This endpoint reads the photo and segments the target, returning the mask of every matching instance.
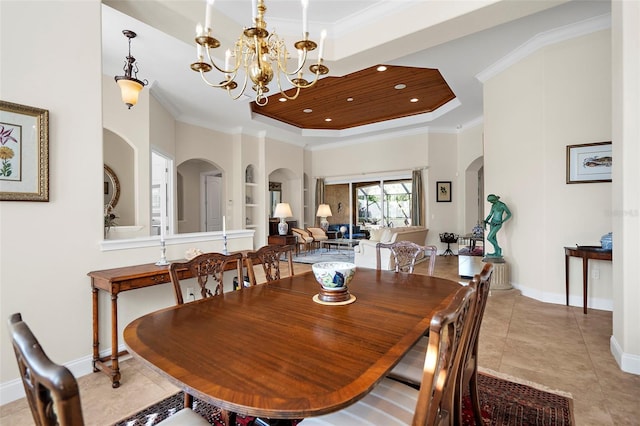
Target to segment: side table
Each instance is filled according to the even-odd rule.
[[[297,237],[294,235],[281,235],[275,234],[277,235],[268,235],[268,245],[295,245],[295,252],[297,256],[299,253],[299,247],[297,243]]]
[[[566,292],[566,305],[569,306],[569,259],[571,256],[582,258],[583,284],[583,313],[587,315],[588,263],[588,259],[605,260],[612,261],[612,250],[606,250],[598,246],[577,246],[575,247],[565,247],[565,270]]]

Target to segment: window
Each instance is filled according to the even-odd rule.
[[[394,226],[406,226],[411,224],[411,210],[412,182],[409,178],[408,180],[400,180],[360,183],[356,184],[356,190],[358,206],[358,223],[363,223],[375,225]]]

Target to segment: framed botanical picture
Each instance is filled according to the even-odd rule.
[[[49,201],[49,179],[48,128],[48,111],[43,109],[0,101],[0,201]]]
[[[452,181],[436,181],[436,202],[452,202]]]
[[[566,184],[580,183],[601,182],[611,182],[612,178],[612,145],[610,141],[604,142],[586,144],[570,145],[566,147]]]

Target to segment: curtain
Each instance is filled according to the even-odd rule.
[[[412,175],[412,194],[411,217],[411,225],[416,226],[421,226],[423,223],[424,211],[423,207],[424,205],[424,201],[422,175],[422,169],[413,170]]]
[[[317,178],[316,182],[315,197],[315,209],[313,213],[315,217],[317,211],[320,204],[324,204],[325,188],[325,182],[324,178]],[[316,225],[319,225],[318,221],[317,216],[315,220]]]

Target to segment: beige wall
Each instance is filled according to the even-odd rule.
[[[485,167],[485,192],[498,194],[512,211],[513,217],[498,234],[498,239],[511,270],[511,282],[527,295],[542,300],[558,303],[564,302],[564,246],[598,244],[601,236],[612,230],[611,213],[611,183],[565,184],[566,145],[611,141],[610,31],[601,31],[542,49],[486,82],[484,91],[485,107],[484,159]],[[589,291],[590,306],[611,310],[611,262],[597,261],[591,264],[600,271],[600,279],[592,279]],[[571,259],[571,303],[581,305],[582,289],[579,259]]]
[[[139,248],[102,251],[103,167],[102,141],[103,125],[128,140],[139,138],[148,140],[148,126],[127,129],[115,119],[103,118],[103,100],[101,62],[100,1],[88,0],[81,2],[62,1],[50,2],[0,1],[0,34],[2,58],[0,65],[1,98],[7,101],[47,109],[50,114],[49,140],[50,202],[0,202],[0,316],[4,321],[11,313],[21,312],[52,359],[65,364],[77,375],[89,374],[91,370],[92,333],[89,271],[155,261],[160,255],[157,240],[141,241]],[[132,320],[146,313],[175,303],[170,284],[127,293],[119,298],[119,330]],[[0,403],[8,402],[23,393],[11,345],[3,343],[0,347]],[[143,91],[138,105],[129,110],[120,102],[117,88],[111,79],[105,79],[104,107],[122,115],[122,121],[135,116],[142,124],[148,121],[148,89]],[[108,331],[110,304],[108,297],[101,297],[99,305],[102,328],[99,336],[103,352],[109,349],[110,335]],[[168,239],[167,259],[179,259],[195,243],[179,243]],[[228,250],[245,249],[252,246],[252,238],[231,237]],[[222,250],[222,243],[217,236],[197,243],[203,250]],[[74,91],[59,82],[68,80],[69,69],[82,69],[82,73],[74,75]],[[48,47],[34,56],[32,47],[40,45],[42,40],[47,40]],[[0,342],[10,342],[6,327],[0,327]],[[141,193],[142,205],[149,205],[148,197]],[[145,165],[138,163],[148,173],[148,158]],[[69,40],[74,40],[74,48],[69,50]],[[43,65],[64,63],[63,67]],[[139,150],[135,161],[140,161]]]
[[[615,159],[613,192],[612,215],[614,237],[613,254],[614,259],[613,284],[613,335],[610,343],[612,351],[623,370],[640,374],[640,308],[640,288],[637,267],[640,251],[637,242],[640,238],[640,201],[638,194],[640,147],[640,79],[640,3],[629,1],[613,1],[612,6],[612,27],[613,99],[612,103],[613,119],[613,155]]]

